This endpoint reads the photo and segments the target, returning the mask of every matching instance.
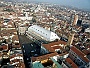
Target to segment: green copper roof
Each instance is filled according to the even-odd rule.
[[[62,66],[56,61],[52,58],[51,59],[57,66],[57,68],[62,68]]]
[[[43,68],[45,67],[41,64],[43,63],[38,62],[34,62],[33,65],[33,67],[31,68]],[[52,58],[50,59],[55,63],[57,67],[55,68],[62,68],[62,66],[56,61]]]
[[[44,68],[44,66],[39,62],[35,62],[34,64],[33,62],[33,67],[31,68]]]

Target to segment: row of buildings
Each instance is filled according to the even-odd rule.
[[[2,2],[2,1],[0,2],[2,5],[0,9],[0,53],[0,63],[2,68],[4,67],[8,67],[8,66],[12,68],[14,67],[19,68],[42,68],[89,68],[90,66],[90,41],[89,37],[90,38],[89,34],[90,34],[89,30],[86,30],[90,27],[88,23],[90,22],[89,19],[90,19],[89,17],[90,13],[71,9],[68,8],[55,5],[45,4],[39,4],[29,3],[31,4],[23,3],[14,3],[14,4],[11,2]],[[87,20],[87,24],[86,22]],[[77,25],[78,24],[80,25]]]
[[[25,68],[25,66],[23,58],[23,54],[21,49],[21,45],[20,44],[17,30],[14,23],[14,20],[13,20],[11,15],[13,12],[10,13],[6,11],[3,11],[1,10],[7,7],[3,7],[3,4],[2,5],[2,7],[0,7],[0,68],[6,68],[4,67],[9,68]],[[0,0],[0,4],[1,3],[4,3],[2,2]]]

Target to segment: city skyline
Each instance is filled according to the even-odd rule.
[[[45,0],[27,0],[28,1],[41,2],[43,2],[55,4],[62,5],[75,7],[81,9],[90,11],[90,6],[89,8],[90,4],[90,1],[88,0],[51,0],[53,1]],[[24,1],[26,0],[24,0],[22,0]]]

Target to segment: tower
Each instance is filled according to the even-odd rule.
[[[75,14],[73,24],[71,25],[75,26],[77,23],[78,19],[78,15]]]
[[[67,44],[67,46],[73,45],[72,44],[74,37],[75,33],[73,31],[69,36]]]
[[[75,33],[73,32],[71,32],[69,36],[68,41],[65,47],[66,51],[69,51],[70,49],[71,44],[72,45]]]

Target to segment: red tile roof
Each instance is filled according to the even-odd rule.
[[[0,48],[3,48],[1,49],[6,50],[8,47],[8,45],[2,45],[4,46],[0,46]]]
[[[16,34],[14,33],[18,31],[15,29],[11,29],[9,30],[4,30],[0,31],[0,34],[6,34],[10,33],[11,34]]]
[[[19,62],[19,63],[12,65],[15,66],[17,68],[25,68],[25,66],[24,61],[22,61],[19,59],[15,59],[14,57],[18,57],[16,56],[20,57],[18,56],[23,57],[23,55],[21,54],[12,54],[14,55],[10,55],[10,59],[11,59],[14,58],[13,60],[10,61],[10,65],[11,64],[18,62]]]
[[[47,44],[43,44],[44,48],[48,50],[50,52],[55,52],[55,49],[61,49],[63,52],[64,49],[58,44],[62,44],[66,45],[66,42],[62,41],[57,41],[59,42],[54,42]],[[56,46],[55,47],[55,45],[56,45]]]
[[[82,52],[86,55],[90,54],[90,48],[87,50],[83,50]]]
[[[55,52],[55,51],[52,47],[47,44],[48,45],[43,45],[45,49],[49,51],[50,52]]]
[[[70,64],[72,67],[73,68],[78,68],[78,67],[70,58],[66,58],[66,62]]]
[[[60,55],[60,56],[68,54],[66,53],[68,52],[61,53],[63,54],[57,54],[59,53],[55,52],[55,49],[59,49],[64,50],[61,46],[58,45],[61,44],[66,44],[66,43],[62,41],[57,41],[59,42],[54,42],[47,44],[43,44],[42,46],[47,50],[50,52],[52,52],[52,53],[41,56],[37,57],[32,57],[33,62],[34,61],[38,60],[36,61],[41,61],[49,58],[53,56]],[[55,45],[56,45],[56,46],[55,47]]]
[[[54,53],[47,54],[42,56],[36,57],[32,57],[32,61],[34,62],[35,61],[40,61],[45,60],[51,57],[58,55],[55,51]]]
[[[15,41],[19,41],[18,35],[15,35],[12,39],[13,41],[17,40]]]
[[[86,62],[90,62],[90,60],[86,57],[87,56],[83,53],[78,49],[74,46],[72,46],[71,49],[73,51],[84,61]]]

